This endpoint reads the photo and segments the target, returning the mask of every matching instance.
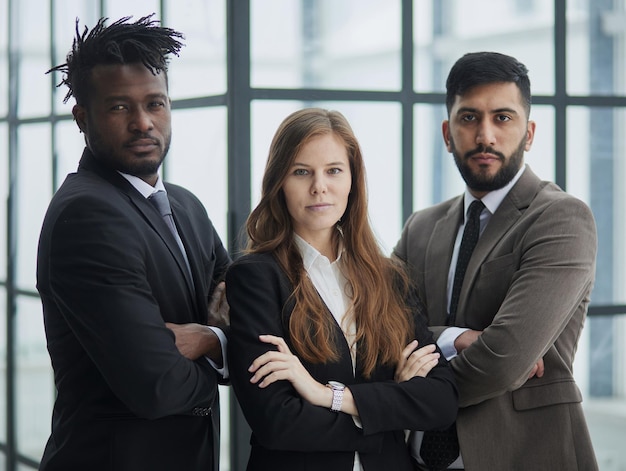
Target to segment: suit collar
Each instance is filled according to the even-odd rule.
[[[526,166],[524,164],[509,183],[500,189],[489,192],[481,199],[486,208],[491,214],[495,213],[502,202],[521,177],[526,170]],[[471,203],[477,199],[471,194],[469,189],[467,187],[464,194],[464,214],[466,214]]]
[[[451,203],[445,215],[436,222],[426,249],[426,266],[428,270],[424,275],[425,291],[428,295],[428,309],[432,325],[445,325],[447,314],[447,296],[448,274],[455,241],[460,226],[463,220],[463,197],[458,195]]]

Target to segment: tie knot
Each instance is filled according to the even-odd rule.
[[[482,211],[485,207],[484,203],[479,199],[477,199],[472,202],[469,207],[468,212],[468,219],[473,219],[479,217]]]
[[[162,216],[171,215],[172,213],[169,201],[166,192],[159,190],[148,197],[148,199],[159,212]]]

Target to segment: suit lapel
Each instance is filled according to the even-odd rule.
[[[540,188],[540,179],[527,167],[520,179],[509,192],[491,218],[483,233],[478,241],[468,265],[459,299],[459,306],[457,314],[457,325],[464,325],[464,306],[471,291],[480,269],[493,249],[503,237],[505,237],[527,208]]]
[[[430,238],[426,252],[426,271],[423,275],[425,280],[425,294],[427,298],[428,311],[431,325],[445,325],[447,318],[447,293],[448,275],[454,244],[463,213],[463,197],[459,197],[453,202],[445,216],[436,223]]]
[[[187,282],[196,300],[197,305],[202,306],[206,304],[206,299],[197,299],[203,296],[202,290],[195,289],[194,284],[199,283],[201,287],[204,281],[201,275],[202,271],[199,266],[201,262],[200,250],[197,238],[193,236],[194,232],[188,212],[181,202],[180,202],[170,193],[168,193],[172,210],[172,214],[182,241],[185,248],[193,281],[190,277],[185,265],[183,266]],[[182,264],[186,263],[181,255]]]

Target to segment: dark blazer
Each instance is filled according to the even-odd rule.
[[[460,404],[457,426],[462,456],[467,470],[547,470],[590,471],[598,469],[581,406],[582,396],[574,380],[572,364],[585,317],[594,280],[597,239],[594,219],[587,205],[562,191],[554,184],[541,180],[527,167],[521,177],[506,196],[486,227],[471,257],[460,295],[455,325],[483,331],[478,340],[450,362],[459,386]],[[395,251],[396,255],[407,262],[421,298],[425,302],[431,325],[436,337],[446,328],[447,304],[446,286],[453,247],[463,213],[463,195],[413,214],[408,220]],[[545,365],[544,377],[527,380],[530,370],[542,357]]]
[[[219,428],[218,374],[204,358],[194,361],[184,358],[177,350],[173,333],[165,327],[164,322],[206,324],[208,299],[219,277],[223,275],[230,259],[199,200],[182,187],[166,184],[174,217],[187,252],[194,281],[189,279],[182,254],[164,221],[151,204],[118,173],[104,166],[85,150],[77,172],[69,175],[52,199],[43,224],[38,251],[37,286],[42,300],[46,334],[58,395],[54,406],[51,434],[42,459],[41,470],[100,470],[105,471],[140,470],[218,470]]]
[[[324,384],[330,380],[337,380],[349,386],[358,407],[363,428],[359,430],[350,415],[332,412],[324,407],[313,406],[299,396],[288,381],[279,381],[263,389],[249,382],[251,375],[247,370],[253,360],[271,348],[258,340],[260,333],[284,337],[290,348],[294,352],[287,326],[293,307],[291,284],[271,254],[244,255],[229,268],[226,278],[228,300],[230,305],[231,323],[228,347],[230,372],[233,388],[252,431],[251,443],[252,448],[247,470],[299,471],[325,469],[337,471],[351,471],[355,451],[359,451],[364,470],[390,470],[399,471],[412,469],[403,429],[419,430],[445,426],[453,421],[457,408],[456,390],[450,369],[444,360],[425,378],[417,378],[398,384],[393,381],[394,367],[378,365],[369,380],[363,377],[357,354],[356,377],[353,373],[349,347],[338,325],[335,330],[340,359],[337,363],[311,364],[301,359],[302,363],[315,379]],[[416,315],[416,337],[422,346],[433,342],[422,315]]]

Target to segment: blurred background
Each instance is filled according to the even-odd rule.
[[[40,302],[35,287],[35,262],[39,230],[49,200],[68,172],[75,171],[84,143],[70,115],[73,102],[63,105],[66,87],[56,88],[62,76],[44,72],[64,61],[75,34],[76,20],[91,28],[100,17],[144,16],[154,12],[164,25],[184,32],[186,47],[171,62],[169,80],[173,109],[173,141],[162,171],[166,179],[189,188],[203,201],[218,231],[234,256],[238,252],[241,226],[259,196],[261,177],[272,135],[283,117],[301,107],[318,106],[339,110],[348,118],[361,142],[368,171],[371,221],[387,254],[399,238],[403,223],[410,213],[460,193],[464,185],[441,140],[445,78],[453,62],[466,52],[492,50],[515,56],[529,68],[534,99],[530,118],[537,122],[535,143],[525,159],[535,172],[588,203],[595,214],[600,239],[595,290],[575,362],[575,376],[584,396],[584,406],[602,471],[626,470],[626,453],[623,448],[626,431],[626,192],[626,0],[207,0],[0,0],[0,293],[0,471],[35,470],[49,433],[55,390],[44,334]],[[222,470],[245,470],[249,430],[228,387],[223,387]]]

